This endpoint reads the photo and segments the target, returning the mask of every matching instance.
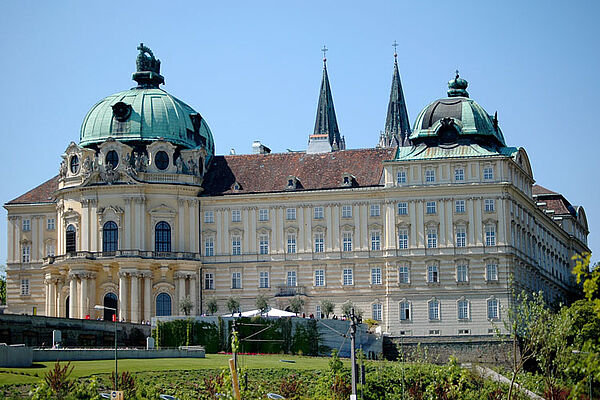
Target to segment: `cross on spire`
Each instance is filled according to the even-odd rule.
[[[392,47],[394,47],[394,56],[396,59],[397,55],[397,50],[398,44],[396,40],[395,40],[393,44],[392,43]]]
[[[321,50],[323,53],[323,61],[326,62],[326,53],[328,50],[328,49],[325,44]]]

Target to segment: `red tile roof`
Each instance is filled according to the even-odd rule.
[[[43,203],[50,203],[54,202],[53,194],[58,188],[58,175],[45,182],[31,190],[20,196],[12,200],[7,203],[8,205],[13,204],[20,204]]]
[[[559,195],[559,193],[557,193],[542,186],[537,184],[534,184],[532,188],[532,192],[535,197],[535,195],[548,194]]]
[[[553,215],[569,215],[576,216],[576,212],[570,203],[561,194],[548,189],[539,185],[533,185],[532,191],[539,208],[545,211],[553,211]]]
[[[289,175],[297,178],[299,182],[298,190],[308,190],[342,188],[343,173],[351,174],[354,178],[354,186],[364,187],[380,185],[383,168],[383,161],[394,159],[396,148],[386,148],[384,149],[370,149],[348,150],[317,154],[295,153],[260,154],[221,156],[214,157],[204,182],[204,195],[213,195],[243,193],[257,193],[286,191]],[[234,190],[233,186],[237,181],[241,190]]]

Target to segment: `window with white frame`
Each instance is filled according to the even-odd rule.
[[[370,207],[370,216],[373,217],[379,217],[380,215],[380,205],[378,204],[371,204]]]
[[[398,214],[399,215],[408,215],[408,203],[406,202],[399,202],[397,206]]]
[[[269,235],[267,234],[260,234],[259,237],[259,254],[260,254],[264,255],[269,253]]]
[[[469,302],[466,300],[463,299],[459,300],[457,304],[458,310],[458,319],[461,320],[465,320],[469,319]]]
[[[377,321],[381,321],[382,319],[382,304],[380,303],[376,303],[372,304],[372,319]]]
[[[427,282],[430,283],[439,283],[439,270],[437,265],[433,264],[427,266]]]
[[[345,285],[353,285],[353,269],[351,268],[344,268],[342,272],[342,284]]]
[[[269,210],[267,209],[259,209],[259,221],[268,221],[269,219]]]
[[[318,269],[314,271],[314,285],[317,287],[324,287],[325,285],[325,270],[323,269]]]
[[[316,232],[314,236],[314,249],[315,253],[325,252],[324,251],[324,233],[320,232]]]
[[[459,262],[456,267],[456,278],[457,282],[461,283],[465,283],[468,282],[468,268],[467,264],[463,262]]]
[[[288,232],[287,235],[287,252],[290,253],[296,253],[296,233],[292,232]]]
[[[241,255],[241,236],[239,235],[234,235],[231,237],[232,255]]]
[[[486,265],[486,280],[489,281],[498,281],[498,264],[497,264],[493,262],[488,262]]]
[[[204,288],[207,290],[213,290],[215,289],[214,280],[214,274],[211,272],[206,272],[204,275]]]
[[[297,274],[295,270],[289,270],[291,271],[287,271],[287,276],[286,283],[288,287],[293,287],[297,286]]]
[[[232,222],[241,222],[241,210],[231,210],[232,219]]]
[[[53,257],[51,256],[55,256],[55,246],[54,242],[50,242],[46,244],[46,256]]]
[[[323,219],[324,217],[324,208],[321,206],[315,206],[313,209],[313,215],[314,219]]]
[[[437,228],[428,228],[426,233],[427,235],[427,248],[437,248]]]
[[[495,320],[499,318],[499,303],[497,299],[493,298],[487,300],[487,315],[488,319],[493,320]]]
[[[381,236],[380,231],[376,230],[378,231],[371,231],[370,235],[371,239],[371,249],[372,251],[376,251],[381,250]]]
[[[345,252],[349,252],[353,250],[353,233],[351,232],[343,232],[342,235],[342,250]]]
[[[29,219],[23,219],[22,222],[22,230],[25,231],[30,231],[31,229],[31,220]]]
[[[411,309],[410,304],[408,301],[404,300],[399,303],[399,319],[402,321],[409,321],[411,318]]]
[[[352,206],[350,205],[343,205],[342,208],[342,218],[348,218],[352,217]]]
[[[429,320],[433,320],[432,321],[441,319],[440,318],[440,303],[437,299],[433,299],[428,302],[428,312]]]
[[[465,179],[464,168],[460,167],[456,167],[454,171],[454,177],[455,181],[459,182],[460,181],[464,181]]]
[[[242,287],[242,273],[240,272],[232,272],[231,279],[231,288],[234,289],[241,289]]]
[[[495,200],[493,199],[484,199],[484,210],[487,212],[491,212],[495,211]]]
[[[21,289],[20,294],[23,296],[30,295],[30,283],[28,278],[21,278]]]
[[[214,223],[214,211],[210,210],[204,212],[204,223]]]
[[[259,274],[259,288],[269,288],[269,271],[260,271]]]
[[[47,230],[55,230],[55,218],[48,218],[47,221]]]
[[[408,229],[398,229],[398,248],[401,249],[408,249],[408,242],[409,244],[408,237]]]
[[[455,213],[465,213],[466,211],[465,200],[456,200],[455,203]]]
[[[487,224],[485,227],[485,240],[486,246],[495,246],[496,244],[496,226],[492,224]]]
[[[407,181],[407,176],[406,171],[398,171],[396,177],[397,178],[396,180],[398,185],[403,184],[405,184]]]
[[[437,210],[437,208],[436,201],[427,201],[426,204],[426,214],[436,214]]]
[[[286,211],[286,220],[296,220],[296,208],[287,208]]]
[[[455,230],[456,240],[456,247],[466,247],[466,227],[462,226],[457,226]]]
[[[206,237],[204,240],[204,244],[205,256],[214,256],[214,252],[215,242],[214,237],[210,236],[211,237]]]
[[[483,176],[484,180],[493,180],[494,178],[494,170],[492,166],[488,166],[483,168]]]
[[[408,266],[406,265],[402,265],[398,267],[398,280],[399,284],[409,284],[410,282],[410,270]]]
[[[382,284],[382,272],[381,267],[375,267],[371,268],[371,284],[376,285],[378,285]]]
[[[427,169],[425,172],[425,181],[428,182],[435,182],[436,178],[435,177],[435,170],[433,169]]]
[[[28,244],[23,244],[22,247],[22,262],[25,263],[29,263],[30,261],[31,246]]]

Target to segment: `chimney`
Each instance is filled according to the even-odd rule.
[[[262,144],[261,145],[261,141],[255,140],[252,145],[252,154],[269,154],[271,153],[271,149]]]

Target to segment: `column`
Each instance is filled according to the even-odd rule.
[[[81,278],[81,286],[79,306],[80,306],[80,318],[84,319],[89,313],[87,285],[88,279],[86,274],[82,274],[80,280]]]
[[[135,218],[132,219],[132,221],[137,221],[136,225],[135,236],[135,248],[138,250],[143,250],[142,248],[142,244],[141,239],[142,235],[141,220],[140,222],[141,216],[141,203],[140,198],[135,198]]]
[[[131,294],[130,298],[131,310],[131,314],[130,321],[136,323],[140,321],[139,317],[140,313],[139,304],[140,306],[139,295],[139,281],[138,276],[139,276],[137,272],[133,272],[130,276],[131,282]]]
[[[180,293],[182,290],[180,284],[179,276],[180,274],[179,272],[175,272],[173,276],[173,279],[175,287],[175,295],[173,299],[173,304],[172,315],[178,315],[179,313],[179,305]]]
[[[188,202],[189,206],[189,227],[190,235],[189,252],[199,253],[199,235],[198,230],[199,224],[199,220],[197,212],[198,208],[198,200],[193,199]]]
[[[447,247],[447,241],[445,221],[446,203],[444,200],[440,199],[438,202],[439,227],[439,240],[438,247]]]
[[[130,225],[131,217],[131,198],[127,197],[124,199],[125,203],[125,211],[122,222],[124,235],[123,242],[124,249],[132,249],[131,242],[131,223]]]
[[[197,278],[197,274],[193,274],[189,276],[190,280],[190,296],[193,306],[193,308],[191,312],[191,315],[197,315],[197,306],[198,302],[196,296]]]
[[[180,274],[178,279],[179,281],[179,304],[181,304],[181,302],[186,296],[186,291],[185,284],[186,276],[182,274]],[[177,312],[181,315],[183,315],[183,312],[178,309]]]
[[[359,203],[352,205],[354,225],[355,229],[354,240],[355,251],[370,249],[366,244],[369,243],[369,239],[363,240],[362,235],[368,236],[368,232],[361,231],[360,219],[360,211],[362,207]]]
[[[477,242],[475,236],[475,226],[476,222],[475,217],[474,204],[473,199],[468,199],[467,204],[467,209],[469,222],[468,227],[468,239],[469,245],[475,245]]]
[[[77,299],[77,275],[73,274],[68,275],[70,279],[69,286],[70,284],[69,297],[69,318],[76,318],[76,313],[77,307],[76,309]]]
[[[385,235],[385,244],[381,247],[384,249],[392,249],[396,248],[397,238],[395,231],[395,203],[389,202],[384,203],[384,209],[385,217],[384,228],[382,234]]]
[[[44,281],[45,291],[45,311],[44,315],[46,316],[50,316],[50,278],[46,277]]]
[[[152,297],[151,291],[152,271],[148,271],[143,273],[144,283],[144,320],[149,321],[151,318],[151,295]]]
[[[147,250],[146,243],[146,228],[145,224],[146,220],[145,197],[141,197],[140,200],[140,213],[138,217],[139,219],[139,223],[141,227],[140,247],[139,249],[143,251]]]
[[[304,215],[305,209],[303,206],[299,206],[297,211],[298,225],[299,229],[297,241],[298,240],[297,246],[298,244],[298,253],[302,253],[306,252],[305,243],[305,232]]]
[[[127,273],[123,272],[119,272],[119,313],[118,317],[120,321],[121,320],[128,317],[127,312],[128,299],[127,294]]]
[[[57,283],[57,278],[52,278],[52,279],[49,284],[50,286],[50,290],[49,307],[50,307],[48,316],[54,317],[59,315],[56,312],[56,305]]]
[[[94,308],[96,304],[103,304],[96,302],[96,274],[92,272],[87,272],[87,279],[88,299],[88,304],[87,308],[88,310],[87,314],[94,318]]]
[[[90,235],[91,227],[89,223],[89,211],[90,199],[82,199],[81,202],[82,206],[81,217],[80,236],[81,240],[81,251],[87,251],[91,250],[90,245]]]
[[[177,251],[181,252],[185,251],[185,226],[185,207],[186,201],[182,199],[178,199],[178,238],[177,242],[178,244],[177,248],[174,248],[173,251]],[[191,242],[191,235],[189,235],[189,239]]]
[[[56,286],[57,290],[56,307],[56,311],[55,316],[58,317],[65,317],[65,313],[66,313],[64,301],[62,294],[62,290],[61,285],[57,282]]]
[[[98,224],[97,203],[97,199],[90,199],[90,223],[88,229],[90,233],[90,251],[95,252],[100,251],[101,247],[99,249],[98,242],[98,235],[99,229]]]

